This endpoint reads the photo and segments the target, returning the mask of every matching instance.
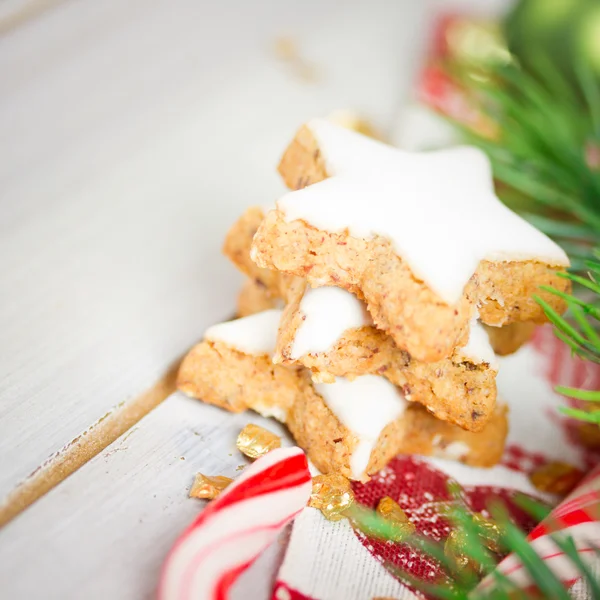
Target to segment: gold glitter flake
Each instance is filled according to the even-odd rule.
[[[266,454],[272,450],[281,447],[281,438],[275,434],[255,424],[248,424],[242,430],[238,436],[236,444],[238,450],[248,457],[255,459]]]
[[[347,511],[354,502],[354,495],[351,486],[350,481],[341,475],[337,474],[332,474],[328,475],[319,475],[312,478],[313,486],[309,506],[319,509],[328,520],[335,521],[339,521],[345,517],[344,511]]]
[[[392,526],[392,535],[391,539],[395,542],[401,542],[411,535],[415,533],[416,529],[414,524],[410,522],[408,518],[398,503],[389,496],[384,496],[379,502],[375,511]]]
[[[190,491],[189,496],[195,498],[212,500],[218,496],[227,486],[233,482],[233,479],[223,476],[208,476],[201,473],[198,473],[195,478],[194,482]]]
[[[550,462],[535,470],[530,476],[531,483],[540,491],[559,495],[567,495],[580,481],[584,474],[580,469],[566,463],[557,461]]]

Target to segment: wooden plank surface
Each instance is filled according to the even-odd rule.
[[[247,461],[235,447],[236,436],[247,422],[259,423],[277,433],[286,435],[280,425],[250,413],[233,415],[175,393],[133,428],[6,527],[0,536],[0,580],[2,584],[2,597],[24,599],[37,598],[43,581],[43,597],[51,599],[99,599],[139,600],[154,597],[160,568],[166,554],[176,538],[204,506],[204,502],[187,497],[195,473],[199,471],[233,477],[240,473],[236,469]],[[277,545],[240,586],[241,593],[236,598],[267,598],[268,574],[277,557]]]
[[[412,51],[423,8],[407,1],[281,3],[276,1],[208,3],[187,0],[76,2],[69,0],[8,31],[0,39],[0,137],[2,141],[0,223],[0,499],[7,498],[0,511],[19,505],[19,482],[60,451],[116,407],[126,408],[161,377],[177,357],[196,340],[206,325],[230,315],[239,278],[219,254],[225,230],[247,204],[272,202],[282,188],[273,170],[280,152],[302,120],[340,108],[357,108],[381,126],[389,124],[414,63]],[[295,39],[314,82],[274,52],[275,40],[283,35]],[[95,428],[99,448],[115,436]],[[50,486],[69,472],[60,469],[48,478]]]

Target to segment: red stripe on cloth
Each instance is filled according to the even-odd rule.
[[[504,575],[509,576],[515,573],[519,570],[524,568],[523,564],[519,562],[519,563],[508,569],[500,569]],[[566,556],[563,551],[559,551],[554,553],[542,556],[541,554],[540,557],[544,562],[545,561],[562,556]],[[596,552],[595,548],[577,548],[578,554],[589,552]],[[493,578],[491,581],[493,582]]]
[[[580,508],[564,515],[560,515],[557,519],[564,529],[577,525],[590,522],[595,522],[596,520],[590,513],[588,510]]]
[[[231,493],[225,493],[209,504],[196,520],[194,526],[201,524],[214,513],[224,508],[242,500],[298,486],[311,480],[307,460],[305,454],[299,454],[285,459],[250,477],[231,490]]]

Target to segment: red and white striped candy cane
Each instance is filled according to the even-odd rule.
[[[576,567],[552,540],[550,536],[554,533],[563,533],[572,537],[582,560],[594,558],[594,547],[600,546],[600,522],[598,518],[600,514],[600,466],[597,466],[558,507],[529,534],[528,539],[532,547],[568,589],[580,576]],[[535,588],[527,572],[518,558],[512,553],[498,565],[497,569],[525,591],[533,592]],[[480,585],[479,589],[488,588],[494,584],[493,576],[489,575]]]
[[[295,517],[308,503],[312,487],[311,478],[305,454],[300,448],[282,448],[271,451],[246,468],[241,476],[212,501],[182,535],[171,550],[163,567],[159,590],[159,600],[223,600],[227,598],[228,590],[236,579],[276,537],[283,527]]]

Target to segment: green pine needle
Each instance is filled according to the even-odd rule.
[[[578,85],[575,89],[558,75],[555,68],[542,57],[536,67],[536,76],[531,75],[516,64],[491,66],[486,72],[474,72],[471,65],[458,67],[449,64],[449,70],[471,93],[481,111],[496,127],[498,134],[491,138],[459,123],[454,123],[469,142],[482,148],[490,157],[496,178],[505,185],[498,190],[500,197],[512,207],[518,210],[536,226],[562,244],[571,243],[583,244],[578,252],[585,252],[587,244],[600,246],[600,173],[588,164],[590,147],[597,148],[600,142],[600,88],[585,64],[577,65]]]
[[[558,273],[559,276],[569,279],[574,282],[590,290],[596,294],[600,294],[600,286],[594,282],[591,278],[585,278],[575,274],[571,273]]]
[[[600,402],[600,391],[581,390],[581,389],[574,388],[562,386],[557,386],[556,391],[561,394],[572,398],[581,400],[585,401],[596,402]]]
[[[527,541],[525,534],[516,527],[510,520],[504,507],[497,505],[491,508],[492,514],[497,522],[503,522],[503,540],[509,549],[518,555],[524,567],[545,597],[560,600],[569,600],[569,594],[555,575]]]
[[[548,517],[551,512],[551,508],[547,505],[540,502],[522,493],[517,493],[514,499],[515,504],[518,506],[524,511],[533,517],[536,521],[540,522]]]
[[[385,563],[385,567],[398,578],[431,597],[443,600],[502,600],[528,598],[514,582],[495,569],[497,560],[486,547],[484,530],[472,520],[473,515],[464,502],[459,491],[452,487],[453,505],[446,516],[452,523],[454,529],[465,533],[463,548],[468,556],[482,566],[481,571],[482,576],[489,574],[495,581],[494,585],[484,591],[476,590],[480,579],[473,571],[457,571],[453,562],[445,555],[443,543],[439,543],[418,534],[411,536],[402,542],[442,566],[445,574],[443,579],[435,583],[424,582],[391,563]],[[516,554],[533,581],[544,597],[566,600],[570,597],[562,584],[528,542],[525,534],[512,522],[504,505],[498,502],[489,509],[499,529],[501,547]],[[354,526],[362,531],[381,539],[394,540],[395,530],[389,523],[374,511],[362,506],[354,506],[348,513]],[[600,600],[600,583],[596,581],[588,566],[580,558],[573,540],[570,536],[556,535],[553,539],[578,569],[587,583],[594,599]],[[518,495],[515,502],[538,521],[548,517],[549,507],[525,495]]]
[[[584,312],[592,316],[597,320],[600,320],[600,310],[589,303],[577,297],[555,289],[549,286],[540,286],[540,288],[561,298],[567,302],[572,309],[574,306],[578,306],[584,309]]]
[[[585,348],[587,343],[586,338],[578,332],[576,328],[572,326],[569,322],[560,315],[544,300],[538,296],[534,296],[534,298],[543,308],[548,318],[555,326],[558,329],[567,336],[571,338],[576,344]],[[551,292],[553,288],[546,288]]]
[[[567,407],[560,407],[559,409],[561,413],[572,418],[591,423],[598,425],[600,425],[600,413],[591,413],[587,411],[579,409]]]
[[[582,559],[572,538],[557,534],[551,536],[553,541],[565,554],[583,576],[594,599],[600,598],[600,583],[595,575],[588,566]]]
[[[574,64],[575,85],[568,81],[544,55],[532,62],[532,72],[527,72],[515,63],[487,67],[485,72],[475,72],[472,65],[459,67],[449,65],[449,71],[471,95],[481,113],[495,128],[496,134],[475,131],[469,126],[453,122],[466,141],[481,148],[490,158],[496,180],[501,183],[497,191],[501,199],[535,226],[554,239],[565,249],[571,261],[571,273],[564,275],[574,283],[574,294],[568,294],[546,286],[541,289],[563,299],[568,308],[565,316],[560,315],[541,297],[535,297],[555,329],[555,334],[580,358],[600,364],[600,164],[600,85],[587,64]],[[501,530],[501,544],[516,553],[544,597],[566,599],[570,597],[559,581],[529,545],[524,534],[510,521],[506,509],[496,506],[492,513]],[[600,410],[592,410],[600,400],[600,390],[583,390],[558,386],[557,392],[588,405],[590,409],[563,407],[560,412],[570,417],[600,425]],[[584,578],[594,598],[600,600],[600,584],[580,557],[571,538],[556,535],[555,543],[562,549]],[[467,532],[472,556],[483,562],[485,573],[490,567],[487,553],[469,519],[459,510],[453,517],[457,525]],[[523,596],[496,571],[492,571],[499,584],[491,593],[469,595],[469,598],[513,598]],[[547,509],[524,497],[520,506],[539,520],[547,516]]]
[[[582,333],[586,338],[589,346],[596,348],[600,347],[600,337],[594,326],[589,321],[586,317],[586,315],[591,315],[595,317],[595,309],[594,312],[589,310],[587,305],[578,303],[569,303],[569,308],[571,316],[574,318]]]

